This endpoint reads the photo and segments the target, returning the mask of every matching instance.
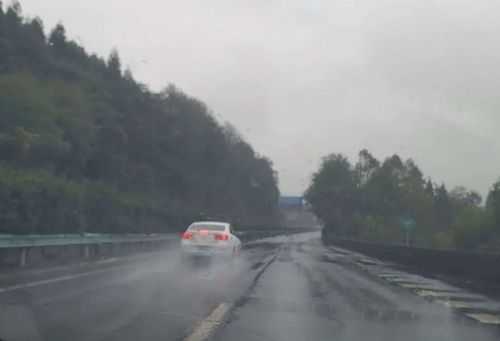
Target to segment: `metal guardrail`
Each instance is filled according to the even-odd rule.
[[[179,237],[176,233],[148,234],[111,234],[86,233],[82,234],[61,234],[39,235],[35,234],[29,235],[0,234],[0,249],[13,248],[23,248],[53,246],[86,245],[99,244],[110,244],[140,242],[149,242],[173,240]],[[247,226],[237,229],[235,234],[246,237],[253,235],[267,234],[292,233],[314,231],[314,229],[308,228],[286,228],[280,227],[276,228],[264,227]]]
[[[115,253],[131,252],[150,249],[168,243],[178,241],[181,237],[176,233],[150,234],[108,234],[86,233],[83,234],[26,235],[0,234],[0,264],[13,265],[23,267],[29,264],[40,264],[55,257],[79,257],[85,260]],[[239,234],[241,239],[244,243],[250,240],[269,237],[279,234],[290,234],[304,232],[299,229],[271,229],[251,230],[247,230]],[[54,247],[50,249],[44,247]]]
[[[18,235],[0,234],[0,249],[11,248],[26,248],[33,247],[79,245],[106,244],[123,243],[140,242],[163,241],[175,239],[179,237],[174,233],[164,234],[122,234],[118,235],[110,234],[99,234],[88,233],[84,234],[67,234],[45,235]]]
[[[111,244],[141,242],[149,242],[175,240],[179,238],[178,234],[174,233],[152,234],[111,234],[86,233],[82,234],[62,234],[40,235],[35,234],[27,235],[0,234],[0,249],[15,248],[25,248],[38,247],[59,246],[81,245],[104,244]],[[235,233],[245,239],[252,236],[272,234],[305,232],[314,231],[314,229],[306,228],[253,228],[248,228],[239,230]]]

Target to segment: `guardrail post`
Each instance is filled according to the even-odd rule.
[[[90,250],[89,245],[83,245],[83,255],[84,259],[88,259],[90,256]]]
[[[28,255],[29,249],[24,247],[20,250],[19,266],[22,267],[26,266],[27,264]]]

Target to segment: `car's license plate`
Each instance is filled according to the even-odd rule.
[[[196,235],[193,239],[197,241],[212,241],[213,239],[214,238],[210,235]]]
[[[209,246],[198,246],[197,249],[201,251],[208,251],[212,248]]]

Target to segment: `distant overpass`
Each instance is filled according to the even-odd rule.
[[[318,220],[311,210],[310,207],[302,196],[285,196],[280,196],[279,202],[279,206],[282,217],[283,222],[285,226],[294,227],[303,227],[307,226],[314,227],[319,227],[320,225]]]
[[[302,209],[305,205],[305,199],[301,196],[281,196],[279,199],[279,207],[284,209],[291,208]]]

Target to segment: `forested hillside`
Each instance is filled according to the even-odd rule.
[[[164,231],[183,224],[202,215],[249,223],[270,222],[277,218],[277,203],[279,194],[276,175],[269,160],[256,154],[250,145],[243,140],[234,128],[216,121],[205,104],[170,85],[157,94],[135,80],[129,70],[124,70],[117,52],[113,50],[107,60],[89,53],[81,46],[67,37],[64,26],[58,25],[46,36],[42,20],[23,18],[18,2],[6,8],[0,5],[0,233],[113,232],[141,232]]]
[[[347,158],[340,154],[333,154],[324,158],[320,168],[314,176],[311,184],[306,193],[306,197],[315,212],[325,224],[324,237],[328,238],[332,236],[354,238],[381,242],[406,243],[406,228],[409,228],[409,242],[413,245],[429,247],[500,250],[500,181],[493,185],[483,206],[480,194],[462,187],[457,187],[448,191],[444,184],[435,184],[430,178],[426,178],[418,167],[411,159],[404,161],[397,155],[386,158],[382,163],[366,150],[361,150],[357,164],[351,164]],[[405,225],[409,221],[415,222],[410,226]]]

